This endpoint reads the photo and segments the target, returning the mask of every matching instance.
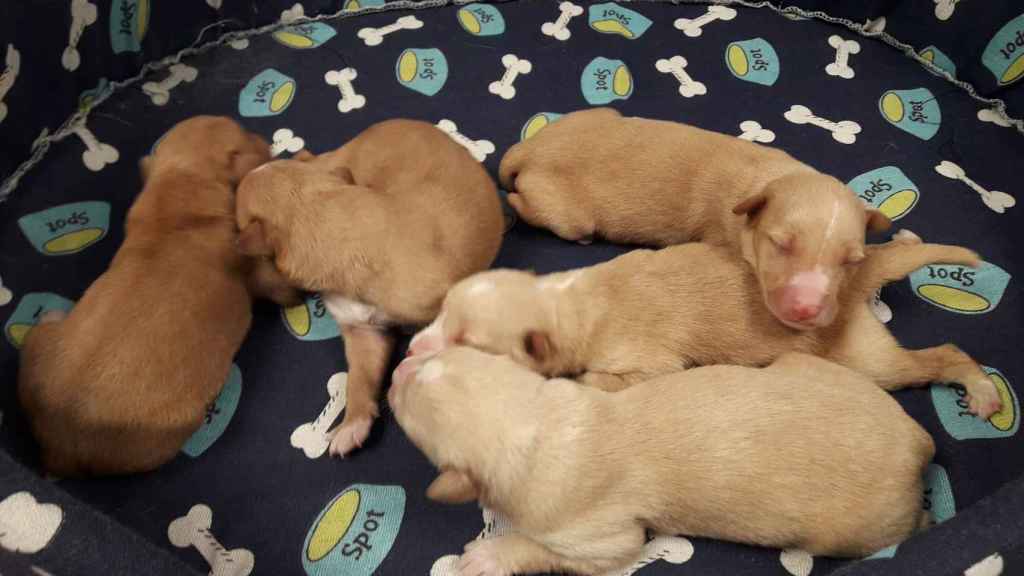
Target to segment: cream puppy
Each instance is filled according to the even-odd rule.
[[[610,107],[570,113],[527,140],[511,147],[502,160],[499,172],[502,185],[509,191],[508,202],[528,224],[548,228],[564,239],[587,242],[596,235],[614,242],[664,246],[699,240],[730,248],[749,262],[755,270],[764,303],[780,321],[800,330],[824,327],[834,320],[845,281],[864,255],[865,228],[878,232],[889,227],[889,219],[864,205],[845,184],[798,161],[780,150],[680,123],[622,116]]]
[[[331,454],[344,455],[364,443],[379,409],[377,399],[394,344],[392,325],[423,326],[435,317],[446,292],[456,281],[490,266],[500,246],[504,219],[494,181],[466,150],[433,125],[418,121],[398,119],[374,124],[337,150],[316,156],[306,153],[292,160],[274,161],[249,174],[239,186],[237,210],[241,252],[265,258],[286,283],[323,294],[325,305],[341,328],[349,370],[345,416],[341,425],[332,431]]]
[[[399,423],[411,439],[442,472],[427,494],[444,502],[472,499],[509,517],[513,533],[469,543],[458,563],[460,576],[501,576],[551,571],[596,574],[624,566],[639,553],[647,531],[714,538],[770,547],[800,548],[816,555],[860,557],[904,540],[927,522],[921,501],[923,471],[935,452],[932,438],[889,396],[860,374],[819,358],[791,352],[763,369],[728,366],[705,367],[663,376],[614,395],[562,379],[548,380],[508,358],[456,346],[437,355],[407,358],[395,371],[388,400]]]
[[[789,350],[818,355],[858,371],[888,390],[937,381],[961,383],[968,391],[971,412],[985,419],[1002,407],[997,388],[973,359],[951,343],[921,350],[904,350],[871,311],[866,300],[881,284],[901,278],[923,265],[937,262],[978,265],[978,255],[964,248],[922,243],[915,237],[868,248],[868,257],[845,291],[837,319],[830,326],[811,331],[793,330],[776,321],[764,307],[758,305],[759,289],[752,273],[724,249],[699,242],[657,250],[637,250],[593,267],[538,277],[524,271],[496,270],[478,274],[452,287],[436,321],[415,336],[409,348],[412,355],[434,351],[456,343],[511,357],[547,376],[579,376],[582,382],[613,392],[652,377],[695,366],[716,364],[765,365]]]

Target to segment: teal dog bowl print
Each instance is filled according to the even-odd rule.
[[[530,138],[545,127],[554,122],[563,116],[563,114],[550,112],[539,112],[531,117],[524,125],[521,131],[520,137],[520,141],[524,141]]]
[[[594,4],[589,7],[588,17],[590,27],[596,31],[607,34],[618,35],[630,40],[636,39],[643,35],[652,24],[651,20],[636,12],[612,2],[600,4]]]
[[[884,118],[893,125],[923,140],[929,140],[937,133],[941,125],[941,112],[938,104],[932,93],[927,88],[918,88],[911,90],[892,90],[885,93],[879,100],[879,108]]]
[[[137,52],[141,51],[141,43],[145,37],[148,29],[151,8],[149,0],[114,0],[111,4],[111,9],[109,26],[111,46],[114,53]]]
[[[66,204],[23,216],[18,219],[18,225],[24,235],[37,251],[48,256],[55,256],[72,254],[82,251],[105,237],[109,228],[110,204],[96,200]]]
[[[242,376],[240,370],[236,364],[232,363],[230,369],[228,377],[218,396],[212,404],[208,406],[204,420],[201,426],[189,439],[182,448],[182,452],[193,458],[200,456],[221,436],[230,422],[235,412],[239,402],[242,384]]]
[[[505,30],[505,21],[497,7],[487,4],[473,3],[460,8],[457,13],[457,18],[460,24],[465,31],[475,36],[493,36],[502,34]]]
[[[936,264],[928,265],[912,273],[909,278],[912,289],[917,296],[934,305],[949,311],[964,314],[983,314],[991,311],[998,305],[1011,278],[1008,272],[993,264],[983,261],[977,269],[965,266]]]
[[[386,0],[345,0],[343,3],[343,11],[347,12],[356,11],[361,9],[384,6]]]
[[[620,60],[615,60],[602,57],[597,57],[584,68],[581,77],[581,90],[586,101],[592,105],[600,105],[607,104],[615,100],[626,100],[632,95],[634,88],[633,77],[625,63]]]
[[[891,220],[895,221],[904,216],[917,204],[920,196],[920,189],[896,166],[886,166],[863,174],[850,181],[848,185],[863,202],[877,209]]]
[[[1019,400],[1005,375],[992,367],[981,367],[996,386],[1002,403],[1002,409],[987,420],[978,418],[967,411],[966,390],[943,385],[931,385],[931,396],[933,404],[940,421],[947,432],[957,440],[999,438],[1013,436],[1019,428],[1020,414]]]
[[[308,22],[285,27],[273,33],[272,37],[281,44],[296,49],[312,49],[322,45],[336,35],[335,29],[328,25],[321,22]]]
[[[762,38],[731,42],[726,49],[725,60],[727,67],[736,78],[747,81],[767,86],[773,86],[779,77],[780,69],[780,63],[777,55],[772,45]]]
[[[74,307],[74,302],[53,293],[27,293],[22,297],[14,311],[5,323],[4,332],[9,342],[18,350],[22,347],[25,337],[36,325],[43,314],[49,311],[58,310],[68,312]]]
[[[935,46],[928,46],[920,51],[919,54],[923,59],[931,63],[955,77],[956,75],[956,66],[950,58]]]
[[[955,515],[955,502],[947,472],[942,466],[935,464],[928,464],[924,478],[923,508],[931,518],[931,523],[936,524],[944,522]],[[894,544],[879,551],[865,558],[867,560],[893,558],[900,544]]]
[[[398,82],[405,87],[428,96],[436,95],[443,87],[448,77],[448,65],[445,55],[437,48],[408,48],[401,53],[396,63],[395,71]]]
[[[286,110],[293,100],[297,89],[297,84],[293,79],[272,68],[267,68],[251,79],[240,93],[238,105],[239,114],[244,117],[260,117],[275,116]]]
[[[989,42],[982,56],[982,63],[994,76],[1000,86],[1008,85],[1020,79],[1024,74],[1024,13],[1005,24]]]
[[[282,320],[290,333],[301,341],[316,341],[334,338],[340,336],[340,330],[332,316],[328,313],[320,295],[314,294],[306,298],[303,303],[292,307],[282,308],[281,314]]]
[[[344,490],[329,503],[316,518],[307,535],[302,548],[301,560],[307,576],[345,575],[350,576],[371,576],[388,554],[398,534],[403,518],[406,498],[404,489],[400,486],[386,486],[362,484],[355,484]]]

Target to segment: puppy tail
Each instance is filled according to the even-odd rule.
[[[851,294],[855,294],[859,301],[865,300],[885,284],[902,279],[914,271],[930,264],[946,264],[961,265],[977,268],[981,263],[981,258],[973,251],[959,246],[925,243],[913,243],[902,241],[892,241],[881,245],[869,247],[867,257],[857,273],[851,286]]]
[[[515,191],[515,181],[524,161],[525,153],[522,143],[513,145],[505,154],[499,166],[499,181],[503,189],[509,192]]]

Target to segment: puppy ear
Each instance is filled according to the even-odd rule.
[[[142,182],[145,183],[149,178],[152,167],[153,160],[152,157],[147,155],[140,158],[139,162],[139,166]]]
[[[253,220],[250,224],[245,227],[240,233],[237,240],[237,248],[240,253],[250,256],[272,256],[274,253],[273,248],[267,239],[261,220]]]
[[[524,349],[528,355],[538,362],[543,362],[552,356],[553,348],[549,335],[544,331],[530,330],[524,337]]]
[[[451,469],[444,469],[428,488],[426,494],[429,499],[442,503],[455,504],[467,503],[477,500],[479,496],[478,488],[471,478],[463,471]]]
[[[869,232],[880,232],[888,230],[891,226],[892,222],[887,216],[880,211],[874,208],[866,208],[866,227]]]
[[[736,215],[741,215],[745,214],[753,218],[763,207],[767,203],[768,197],[766,193],[758,193],[747,198],[736,205],[732,208],[732,212]]]
[[[351,185],[355,184],[354,178],[349,168],[344,166],[339,166],[330,171],[331,173],[345,183]]]

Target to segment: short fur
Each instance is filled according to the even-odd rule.
[[[698,240],[729,248],[755,268],[765,303],[780,320],[796,328],[811,329],[828,325],[836,314],[837,301],[850,269],[863,258],[865,228],[878,231],[888,228],[889,220],[877,210],[869,209],[841,182],[800,162],[780,150],[676,122],[627,117],[608,107],[570,113],[524,142],[512,146],[502,159],[499,172],[502,185],[509,191],[509,203],[527,223],[549,229],[564,239],[588,242],[594,235],[616,242],[663,247]],[[802,272],[821,272],[823,284],[808,295],[812,310],[802,314],[783,290]]]
[[[258,281],[258,269],[235,249],[234,188],[245,173],[269,159],[269,146],[262,138],[246,132],[230,118],[202,116],[182,121],[167,134],[154,153],[142,162],[145,186],[127,215],[125,239],[108,268],[87,290],[69,314],[49,313],[27,334],[21,354],[18,396],[41,448],[43,468],[59,476],[133,473],[150,470],[173,458],[191,434],[201,425],[207,406],[213,402],[227,378],[231,362],[250,325],[252,295],[276,295],[289,302],[298,294]]]
[[[481,503],[508,516],[514,534],[471,542],[457,564],[462,575],[493,576],[554,571],[595,575],[623,567],[642,550],[646,531],[723,539],[763,546],[804,549],[814,555],[861,557],[908,538],[922,523],[922,475],[935,450],[932,439],[892,398],[856,372],[812,356],[789,353],[762,369],[728,366],[705,367],[660,377],[614,395],[561,379],[547,380],[509,359],[457,346],[432,357],[410,357],[396,373],[389,398],[400,426],[443,474],[431,487],[434,497],[447,500],[437,486],[472,484]]]
[[[377,399],[395,341],[387,326],[427,324],[435,317],[447,290],[458,280],[490,266],[500,246],[504,220],[495,184],[484,168],[463,148],[436,127],[426,122],[397,119],[374,124],[337,150],[316,156],[306,153],[296,159],[275,161],[247,176],[240,187],[237,214],[244,252],[268,258],[288,283],[306,290],[322,292],[329,310],[341,326],[349,369],[345,421],[332,432],[331,454],[343,455],[363,443],[378,412]]]
[[[821,356],[863,373],[888,390],[937,381],[959,383],[967,387],[971,411],[986,419],[1002,407],[997,389],[974,360],[952,344],[919,350],[904,350],[868,307],[867,299],[882,284],[899,279],[928,263],[944,262],[975,266],[980,262],[975,252],[959,247],[920,243],[916,237],[870,247],[867,258],[851,281],[834,324],[812,331],[793,330],[779,323],[757,301],[760,292],[750,271],[723,249],[699,242],[657,250],[637,250],[589,268],[537,277],[524,271],[496,270],[475,275],[452,288],[437,321],[413,339],[413,354],[453,344],[466,344],[492,353],[506,354],[548,376],[580,376],[582,382],[608,390],[618,390],[646,379],[690,367],[715,364],[766,365],[789,350]]]

